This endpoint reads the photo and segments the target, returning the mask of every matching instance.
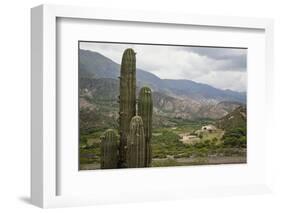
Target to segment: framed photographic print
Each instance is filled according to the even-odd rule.
[[[166,14],[135,11],[104,10],[89,8],[44,5],[32,9],[32,169],[32,187],[31,191],[32,203],[42,207],[85,205],[102,203],[133,202],[182,198],[187,197],[262,193],[270,191],[268,163],[266,149],[270,141],[272,97],[271,98],[273,72],[272,61],[272,21],[267,19],[203,16],[194,16],[183,14]]]
[[[117,43],[109,43],[90,41],[79,41],[79,145],[79,170],[157,167],[220,164],[247,163],[247,143],[246,139],[247,131],[246,94],[247,66],[247,48],[190,46],[154,44]]]

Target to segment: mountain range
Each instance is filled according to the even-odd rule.
[[[136,72],[137,82],[139,86],[145,85],[151,87],[154,91],[163,92],[169,95],[174,96],[190,97],[197,100],[215,100],[216,102],[225,101],[236,101],[242,103],[246,102],[246,92],[238,92],[230,90],[222,90],[211,86],[206,84],[199,83],[189,80],[160,79],[159,77],[147,71],[138,68]],[[108,58],[104,56],[99,53],[87,50],[80,49],[79,54],[79,71],[80,77],[93,78],[105,78],[118,79],[120,71],[120,65]]]
[[[150,72],[142,69],[137,69],[136,72],[138,90],[142,86],[148,86],[152,89],[152,93],[154,106],[154,121],[168,124],[172,124],[168,118],[194,119],[203,118],[219,119],[238,107],[246,104],[246,93],[229,90],[222,90],[206,84],[195,82],[191,80],[186,80],[162,79]],[[119,91],[119,86],[120,64],[117,63],[97,52],[79,49],[79,71],[80,109],[84,114],[86,120],[89,113],[99,111],[99,117],[104,114],[105,118],[109,114],[112,118],[111,126],[118,115],[118,108],[117,99]]]

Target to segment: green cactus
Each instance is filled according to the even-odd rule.
[[[128,138],[127,149],[127,167],[130,168],[140,168],[145,167],[145,145],[144,130],[142,118],[139,116],[134,116],[131,121],[130,124],[130,130]]]
[[[114,130],[110,129],[105,132],[105,133],[101,138],[101,168],[104,169],[112,169],[117,168],[118,160],[118,153],[117,136]]]
[[[138,102],[138,113],[141,117],[143,121],[144,130],[145,138],[145,167],[149,167],[151,166],[152,158],[151,142],[152,132],[152,116],[153,108],[152,93],[150,88],[148,87],[142,87],[139,93]]]
[[[105,169],[114,168],[139,168],[151,166],[152,157],[151,150],[152,120],[152,116],[153,106],[151,92],[150,88],[144,87],[140,90],[138,104],[136,106],[136,59],[134,49],[126,49],[123,54],[121,66],[119,105],[119,132],[120,136],[119,149],[117,145],[117,136],[113,130],[107,130],[101,140],[101,168]],[[136,114],[137,108],[137,107],[139,116]]]
[[[119,106],[119,132],[120,136],[119,155],[119,167],[123,168],[126,167],[126,154],[127,140],[129,132],[129,128],[130,122],[133,116],[135,116],[136,110],[136,58],[135,56],[136,54],[133,49],[126,49],[123,54],[121,65],[120,87]]]

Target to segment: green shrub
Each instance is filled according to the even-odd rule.
[[[212,140],[212,142],[217,142],[218,141],[217,137],[214,137]]]
[[[226,131],[223,137],[225,147],[229,147],[246,148],[246,128],[237,128],[233,129]]]

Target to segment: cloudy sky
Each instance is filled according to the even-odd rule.
[[[80,48],[98,52],[107,57],[120,64],[123,51],[127,48],[133,48],[137,54],[137,67],[143,69],[152,73],[163,79],[186,79],[208,84],[221,89],[229,89],[237,91],[246,91],[247,73],[247,50],[245,49],[222,48],[204,47],[173,46],[151,45],[127,44],[102,43],[85,42],[80,42]]]

